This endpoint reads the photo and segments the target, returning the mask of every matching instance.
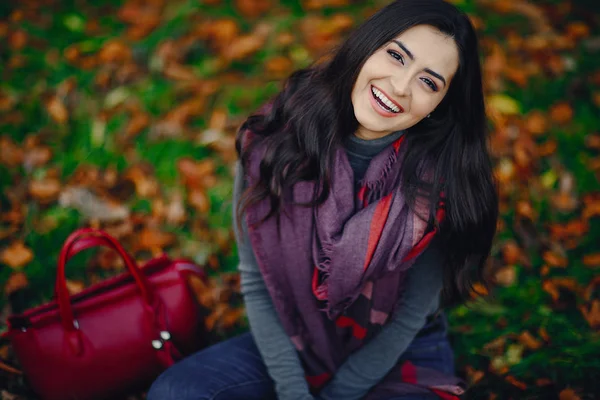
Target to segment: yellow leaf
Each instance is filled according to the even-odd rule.
[[[497,94],[489,96],[488,101],[488,106],[501,113],[507,115],[511,115],[520,114],[521,110],[521,106],[517,101],[510,97],[506,95],[500,94]]]

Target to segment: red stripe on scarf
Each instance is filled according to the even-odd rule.
[[[402,364],[401,371],[401,378],[402,382],[405,382],[411,384],[416,384],[417,382],[417,373],[415,365],[411,362],[410,361],[406,361]]]
[[[361,326],[353,319],[343,315],[336,319],[336,325],[341,328],[347,328],[352,327],[354,337],[360,340],[362,340],[366,337],[367,329]]]
[[[319,290],[319,271],[315,266],[313,270],[312,285],[312,290],[315,297],[319,300],[326,300],[327,296],[327,294],[323,289]]]
[[[308,382],[311,387],[317,389],[321,387],[331,378],[331,374],[326,372],[326,373],[321,374],[316,376],[305,376],[306,381]]]
[[[391,193],[379,200],[374,213],[371,223],[367,248],[367,253],[363,269],[367,269],[371,261],[378,243],[381,237],[384,226],[388,216],[392,200],[393,193]]]
[[[401,137],[396,140],[393,144],[394,150],[398,153],[400,146],[403,141],[405,137],[403,134]]]
[[[431,389],[433,392],[441,398],[445,400],[458,400],[461,399],[457,396],[450,393],[445,392],[437,389]]]
[[[365,208],[367,205],[365,196],[367,187],[366,186],[362,186],[359,190],[357,194],[357,196],[359,200],[363,205]]]
[[[416,257],[427,247],[437,232],[438,231],[437,227],[433,227],[435,228],[430,232],[425,235],[421,239],[411,250],[405,257],[403,260],[403,263]],[[436,218],[439,224],[445,217],[445,210],[441,201],[440,205],[436,213]]]

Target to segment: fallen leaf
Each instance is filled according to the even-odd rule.
[[[131,181],[134,185],[136,194],[143,198],[149,198],[155,196],[159,191],[159,184],[156,179],[152,174],[151,168],[144,164],[135,164],[124,172],[122,179]]]
[[[545,262],[549,265],[553,267],[562,268],[566,268],[568,265],[568,259],[552,251],[547,251],[545,252],[544,252],[542,257]]]
[[[258,17],[270,10],[273,5],[272,0],[235,0],[235,7],[244,17],[253,19]]]
[[[498,284],[506,287],[511,286],[515,283],[517,275],[515,265],[508,265],[498,270],[495,274],[495,280]]]
[[[265,63],[265,67],[266,71],[276,77],[284,78],[286,75],[290,73],[293,67],[293,62],[289,58],[282,56],[278,56],[271,58]]]
[[[503,114],[508,115],[513,115],[521,113],[521,107],[518,101],[506,95],[502,94],[494,94],[489,96],[487,102],[488,106],[497,111]]]
[[[574,21],[567,24],[566,29],[566,34],[572,38],[573,40],[577,40],[588,37],[590,34],[590,28],[584,23],[580,21]]]
[[[132,57],[131,49],[124,43],[118,40],[112,40],[104,44],[98,55],[99,60],[104,64],[113,63],[123,63],[131,61]]]
[[[537,339],[528,331],[523,331],[519,336],[518,340],[527,347],[527,348],[531,350],[535,350],[539,349],[542,345],[542,342]]]
[[[562,390],[559,394],[559,400],[581,400],[581,399],[578,394],[574,390],[570,388],[567,388]]]
[[[563,102],[559,102],[550,107],[550,118],[555,122],[561,124],[565,124],[570,122],[573,118],[573,110],[570,104]]]
[[[64,124],[67,120],[69,116],[68,110],[63,102],[55,95],[46,100],[45,106],[46,104],[46,109],[48,113],[52,118],[56,122],[60,124]]]
[[[582,305],[578,308],[592,329],[600,329],[600,299],[593,299],[590,305]]]
[[[19,165],[22,163],[24,154],[22,149],[8,136],[1,135],[0,138],[0,163],[8,167],[14,167]]]
[[[36,200],[42,203],[47,203],[56,200],[59,194],[61,189],[61,185],[59,179],[43,179],[41,180],[34,180],[29,183],[29,192],[32,197]]]
[[[79,187],[69,187],[63,191],[59,196],[59,204],[63,207],[67,207],[77,209],[86,220],[96,220],[102,222],[110,222],[123,220],[129,216],[129,209],[122,205],[115,204],[107,200],[101,199],[87,188]]]
[[[9,296],[13,293],[19,290],[26,288],[29,284],[28,280],[26,276],[23,272],[15,272],[10,275],[4,287],[4,292],[5,296]]]
[[[506,264],[510,265],[518,263],[522,258],[522,254],[521,250],[518,246],[515,241],[509,241],[503,245],[502,249],[503,259]]]
[[[30,171],[34,168],[42,166],[48,163],[52,157],[52,153],[51,149],[47,146],[37,146],[27,149],[24,154],[23,160],[23,164],[26,169]]]
[[[210,210],[210,202],[207,195],[206,195],[205,191],[199,188],[192,188],[188,193],[187,202],[202,214],[207,214]]]
[[[138,246],[143,249],[154,250],[159,249],[163,249],[174,244],[176,241],[176,236],[172,233],[164,232],[157,229],[149,228],[144,228],[139,234],[137,240]]]
[[[540,327],[538,331],[539,336],[546,342],[550,342],[550,337],[545,327]]]
[[[185,157],[177,160],[177,168],[178,170],[184,185],[188,187],[202,187],[207,180],[207,178],[214,175],[216,167],[214,160],[210,159],[205,159],[200,161],[196,161],[190,158]]]
[[[186,218],[186,213],[182,194],[178,191],[171,195],[169,202],[166,207],[165,214],[165,218],[168,223],[176,225],[180,224],[184,222]]]
[[[588,267],[593,267],[600,266],[600,253],[591,253],[593,254],[588,254],[583,257],[583,264]]]
[[[74,295],[84,290],[85,286],[84,282],[80,281],[76,281],[68,280],[66,282],[67,289],[70,295]]]
[[[466,371],[468,380],[470,385],[475,385],[485,377],[485,373],[483,371],[474,369],[474,368],[468,365],[467,364]]]
[[[31,249],[26,246],[22,241],[16,240],[3,250],[0,255],[0,261],[14,269],[20,268],[24,266],[33,260],[34,255]]]
[[[506,381],[514,386],[515,386],[522,390],[526,390],[527,388],[527,384],[524,382],[519,380],[513,376],[509,375],[505,377]]]
[[[19,30],[14,31],[10,36],[8,41],[9,45],[12,50],[20,50],[24,48],[27,44],[28,40],[28,36],[26,32],[23,30],[19,29]]]
[[[553,383],[554,382],[550,379],[546,378],[539,378],[534,382],[536,382],[536,386],[542,387],[543,386],[552,385]]]
[[[137,112],[139,113],[135,113],[129,121],[125,130],[125,133],[129,139],[130,138],[137,136],[140,132],[148,126],[150,122],[150,118],[147,114],[142,112]]]

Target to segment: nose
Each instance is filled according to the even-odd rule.
[[[411,91],[410,86],[410,76],[407,74],[397,74],[391,77],[391,83],[394,95],[401,97],[409,96]]]

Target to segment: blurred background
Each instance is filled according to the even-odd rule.
[[[79,226],[99,226],[118,238],[140,263],[162,253],[191,258],[208,270],[210,282],[192,282],[199,301],[212,311],[205,323],[218,341],[247,329],[236,270],[237,256],[231,226],[235,131],[247,116],[280,89],[281,81],[295,69],[305,67],[332,49],[350,30],[390,0],[19,0],[0,3],[0,331],[8,315],[51,300],[58,253],[66,237]],[[495,289],[488,294],[480,286],[469,303],[450,310],[451,337],[460,374],[473,386],[468,398],[497,399],[591,399],[600,392],[600,111],[600,14],[597,0],[453,0],[455,4],[469,14],[480,35],[492,149],[501,197],[501,216],[491,262],[497,269]],[[96,282],[123,271],[123,264],[109,250],[82,254],[68,264],[68,288],[73,294]],[[0,369],[0,399],[33,399],[24,380]],[[14,361],[9,342],[1,341],[0,358]]]

